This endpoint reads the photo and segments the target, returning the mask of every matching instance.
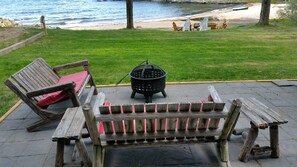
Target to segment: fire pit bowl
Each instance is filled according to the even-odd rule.
[[[136,93],[139,93],[144,95],[146,100],[146,103],[151,103],[153,94],[161,92],[165,98],[167,95],[165,92],[166,78],[167,72],[162,69],[158,66],[153,64],[149,64],[147,60],[146,63],[138,66],[133,69],[129,74],[131,78],[131,87],[133,91],[130,98],[134,98]]]

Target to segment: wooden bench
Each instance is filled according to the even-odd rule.
[[[74,106],[80,106],[79,99],[85,87],[89,83],[94,86],[96,85],[93,81],[92,76],[89,70],[88,63],[86,60],[63,65],[52,67],[48,64],[41,58],[37,59],[10,77],[4,83],[20,98],[38,115],[43,119],[31,125],[26,129],[29,131],[33,131],[37,129],[41,126],[46,124],[58,118],[62,117],[64,112],[58,112],[51,110],[47,109],[48,106],[66,99],[70,98]],[[60,76],[57,72],[67,69],[74,68],[76,67],[83,67],[83,71],[64,76]],[[97,90],[93,93],[97,94]]]
[[[62,118],[52,137],[52,141],[57,143],[56,159],[55,166],[58,167],[62,167],[64,164],[64,146],[70,142],[72,140],[76,141],[75,142],[75,149],[74,151],[78,150],[78,152],[83,162],[84,166],[90,167],[92,166],[92,162],[87,152],[86,147],[83,141],[83,135],[89,137],[89,135],[86,135],[82,133],[82,131],[85,126],[85,118],[83,114],[82,107],[80,106],[78,107],[68,108]],[[90,103],[93,97],[94,92],[96,89],[93,85],[90,89],[90,90],[86,99],[85,103]],[[104,99],[104,94],[101,93],[96,96],[96,100],[95,101],[94,106],[98,106],[104,104],[102,103],[104,102],[99,99]]]
[[[266,153],[270,153],[271,157],[278,158],[280,154],[279,148],[279,144],[278,127],[280,125],[289,122],[283,118],[275,111],[269,108],[258,100],[254,98],[240,98],[240,101],[242,101],[241,113],[245,115],[250,121],[251,128],[249,130],[248,135],[246,135],[246,139],[242,148],[239,156],[239,160],[246,162],[251,154],[256,155],[261,155]],[[257,145],[255,145],[255,141],[258,135],[259,129],[265,129],[269,127],[270,135],[270,147],[268,146],[261,147]],[[244,134],[244,130],[235,130],[233,134]]]
[[[240,101],[236,100],[233,101],[229,111],[226,111],[225,105],[217,93],[214,87],[210,85],[209,90],[210,94],[208,102],[178,103],[158,103],[117,105],[105,106],[95,107],[93,107],[88,103],[83,106],[83,110],[87,125],[94,147],[93,166],[100,167],[104,166],[104,158],[105,148],[110,147],[148,146],[168,144],[187,143],[213,142],[218,144],[218,150],[220,158],[223,164],[230,166],[229,162],[228,143],[227,139],[232,130],[238,116],[241,105]],[[98,126],[99,122],[103,122],[104,134],[98,134]],[[219,126],[219,121],[224,121],[223,126]]]

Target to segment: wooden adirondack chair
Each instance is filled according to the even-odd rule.
[[[71,99],[73,106],[80,106],[79,99],[84,89],[88,83],[93,86],[95,86],[91,73],[90,73],[87,60],[76,62],[55,67],[51,67],[50,65],[46,63],[44,59],[39,58],[34,61],[10,77],[4,83],[20,98],[38,115],[43,119],[33,124],[26,129],[29,131],[33,131],[42,126],[54,120],[63,116],[64,112],[60,112],[49,110],[47,109],[49,105],[57,103],[67,99]],[[57,71],[59,71],[76,67],[80,67],[79,66],[83,67],[82,71],[64,76],[60,76]],[[94,94],[97,94],[97,90],[95,90]]]

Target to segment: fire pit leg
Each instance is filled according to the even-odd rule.
[[[145,102],[148,103],[152,103],[152,96],[154,95],[149,95],[145,94],[144,97],[145,95]]]
[[[132,95],[131,93],[131,98],[134,98],[136,93],[137,92],[133,90]]]
[[[164,97],[167,97],[167,95],[164,89],[162,92],[162,93]]]

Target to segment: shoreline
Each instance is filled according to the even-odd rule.
[[[216,10],[206,12],[182,17],[170,18],[152,21],[134,22],[134,28],[139,29],[172,29],[172,22],[174,21],[179,26],[183,25],[187,17],[191,17],[191,23],[198,23],[201,18],[208,17],[211,22],[215,22],[221,24],[225,18],[228,24],[232,25],[256,23],[258,22],[260,15],[261,7],[261,3],[250,3],[243,6],[248,6],[248,9],[244,10],[233,11],[232,8],[227,8]],[[126,29],[126,23],[120,23],[118,24],[108,24],[104,25],[86,26],[64,27],[60,29],[77,30],[105,30]],[[270,19],[274,19],[278,18],[278,14],[277,14],[279,10],[283,10],[287,4],[271,4],[270,13]]]

